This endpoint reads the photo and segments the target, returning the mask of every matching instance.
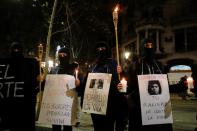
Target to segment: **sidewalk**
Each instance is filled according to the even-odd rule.
[[[187,97],[187,100],[183,102],[182,103],[182,98],[176,93],[171,93],[170,95],[171,101],[175,103],[180,104],[178,107],[174,108],[175,110],[173,111],[174,115],[174,126],[175,130],[173,131],[182,131],[186,129],[187,128],[180,129],[183,127],[181,126],[187,127],[191,127],[193,128],[192,122],[190,121],[193,121],[193,124],[196,120],[194,118],[195,110],[192,112],[188,112],[188,109],[186,108],[185,108],[181,110],[179,107],[184,107],[184,104],[193,105],[190,103],[194,103],[195,105],[197,98],[196,100],[195,96]],[[81,122],[79,127],[74,127],[73,125],[73,131],[93,131],[93,126],[90,114],[84,113],[82,112],[81,118]],[[34,131],[52,131],[52,127],[51,125],[47,125],[36,123],[36,130]],[[180,111],[181,113],[183,115],[180,115]],[[189,110],[191,110],[190,107],[189,108]],[[181,116],[185,116],[184,118]],[[192,130],[187,129],[190,131]],[[185,125],[186,123],[187,125],[187,126]],[[181,102],[181,104],[179,103]],[[126,129],[125,131],[127,131]]]
[[[93,125],[92,123],[90,114],[84,113],[82,113],[81,118],[82,120],[79,127],[77,127],[73,126],[73,131],[93,131]],[[36,131],[52,131],[52,127],[51,125],[47,125],[36,123]]]
[[[182,97],[177,94],[179,93],[171,93],[170,96],[171,100],[182,100]],[[188,101],[189,100],[197,100],[197,97],[196,99],[195,94],[189,94],[191,95],[186,97]]]

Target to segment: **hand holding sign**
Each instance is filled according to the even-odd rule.
[[[165,116],[165,118],[168,118],[171,114],[172,111],[171,106],[171,102],[169,98],[168,102],[166,102],[164,110]]]

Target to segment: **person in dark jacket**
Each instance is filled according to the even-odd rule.
[[[5,59],[8,63],[9,67],[9,75],[13,76],[10,78],[8,78],[14,82],[12,85],[16,85],[19,81],[20,83],[20,88],[17,92],[16,89],[13,93],[12,89],[14,89],[10,84],[9,86],[9,90],[7,95],[9,95],[9,92],[16,94],[20,94],[20,96],[16,97],[9,97],[12,99],[8,99],[9,105],[8,103],[6,104],[10,106],[9,107],[6,111],[6,122],[9,122],[10,129],[5,129],[7,130],[11,130],[15,131],[17,130],[24,131],[29,129],[34,130],[35,128],[35,114],[36,94],[36,87],[38,86],[38,82],[37,78],[39,75],[39,62],[34,58],[25,58],[24,55],[24,48],[22,43],[18,41],[14,41],[13,43],[12,41],[9,51],[9,56]],[[0,128],[0,130],[5,130],[3,129]],[[13,110],[14,107],[14,112]]]
[[[138,58],[130,67],[128,75],[128,89],[127,89],[129,97],[128,95],[129,116],[129,131],[145,131],[149,130],[154,131],[172,131],[172,124],[166,124],[142,125],[142,118],[140,100],[140,96],[139,91],[137,75],[154,74],[162,74],[162,72],[159,66],[154,57],[154,51],[153,44],[151,39],[147,39],[144,45],[144,49],[145,53],[143,57],[142,58]],[[119,82],[118,89],[120,89],[123,87],[122,86]]]
[[[73,72],[74,74],[74,69],[72,65],[72,64],[69,63],[70,59],[70,55],[69,50],[68,48],[62,47],[58,52],[59,65],[54,68],[52,68],[50,74],[63,74],[74,75]],[[61,131],[62,126],[60,125],[52,125],[52,131]],[[64,131],[72,131],[72,126],[70,125],[64,125],[63,128]],[[77,87],[78,85],[79,87],[80,82],[79,79],[76,79],[75,83]]]
[[[120,93],[117,88],[117,84],[119,83],[117,64],[111,57],[110,59],[110,51],[106,43],[104,42],[98,42],[96,45],[96,52],[97,56],[95,61],[92,67],[88,73],[107,73],[112,74],[112,78],[111,80],[108,98],[108,102],[106,115],[92,114],[91,113],[92,122],[93,120],[94,131],[115,131],[124,131],[125,125],[125,120],[124,122],[125,116],[126,111],[127,113],[126,100],[124,94]],[[84,83],[86,83],[87,77],[87,75],[84,81]]]
[[[182,100],[187,100],[187,95],[188,85],[187,80],[187,76],[182,76],[184,77],[181,77],[179,82],[178,85],[180,89],[181,90],[179,95],[182,97]]]

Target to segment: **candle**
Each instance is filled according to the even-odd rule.
[[[187,80],[188,85],[188,89],[190,89],[194,88],[193,85],[193,78],[192,77],[188,77]]]
[[[123,78],[121,81],[121,83],[123,87],[120,91],[121,92],[126,92],[127,90],[127,81]]]
[[[76,69],[75,71],[76,79],[78,79],[78,70]]]

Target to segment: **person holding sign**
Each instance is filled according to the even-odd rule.
[[[9,51],[9,56],[0,59],[0,99],[1,99],[0,104],[0,130],[19,131],[24,131],[29,129],[34,130],[35,130],[35,115],[36,93],[36,87],[38,84],[37,77],[39,74],[39,65],[38,61],[34,58],[25,58],[24,55],[23,45],[20,41],[14,42],[12,42]]]
[[[74,69],[76,69],[72,66],[73,65],[69,63],[70,59],[70,56],[69,49],[65,47],[62,47],[58,52],[59,65],[51,69],[50,75],[51,74],[63,74],[74,75]],[[59,125],[52,125],[52,131],[61,131],[61,127],[63,126]],[[72,131],[72,125],[64,125],[63,128],[64,131]],[[78,79],[76,79],[75,82],[76,87],[80,85],[80,80]]]
[[[149,130],[154,131],[171,131],[173,130],[171,122],[164,122],[171,113],[170,102],[170,98],[165,99],[167,98],[165,97],[161,97],[163,98],[165,102],[161,101],[159,94],[161,95],[161,89],[159,81],[149,81],[149,78],[153,77],[154,74],[162,75],[162,72],[159,66],[154,57],[154,48],[152,39],[147,39],[144,45],[144,56],[141,58],[137,59],[137,61],[132,63],[128,72],[128,90],[127,90],[129,95],[128,99],[129,111],[129,131],[145,131]],[[146,77],[142,77],[147,81],[142,84],[141,88],[140,87],[140,82],[142,83],[142,80],[139,80],[140,76],[141,76],[143,75]],[[147,88],[148,82],[152,87]],[[117,88],[121,89],[121,84],[119,84]],[[166,91],[166,95],[169,96],[169,92]],[[145,107],[147,110],[145,113],[143,112]],[[144,120],[143,116],[146,116],[147,114],[146,120]],[[154,90],[149,90],[153,87],[154,85]],[[157,123],[160,122],[161,118],[162,119],[162,123]],[[146,102],[149,98],[150,98],[150,101]],[[153,122],[147,124],[147,122],[151,122],[149,121]],[[144,100],[144,103],[142,103],[142,100]],[[158,108],[154,107],[158,105]],[[168,110],[168,113],[164,112]],[[151,121],[153,119],[156,121]],[[156,77],[153,78],[157,79]],[[158,115],[159,113],[159,116],[155,116]],[[164,93],[163,91],[162,94]],[[144,98],[146,99],[141,99]]]
[[[110,86],[109,87],[108,100],[107,105],[107,109],[106,114],[101,114],[91,113],[91,117],[93,122],[94,127],[94,131],[114,131],[114,127],[116,131],[124,131],[125,125],[124,118],[125,120],[125,114],[127,111],[126,103],[126,99],[123,93],[119,92],[117,88],[116,87],[119,82],[118,74],[117,69],[117,63],[111,58],[110,57],[110,51],[106,43],[107,42],[98,42],[96,45],[96,53],[97,57],[92,67],[88,72],[89,74],[94,73],[94,74],[99,73],[112,74],[111,82],[110,80],[109,82]],[[90,84],[90,86],[86,87],[86,88],[91,89],[94,91],[96,96],[96,92],[99,92],[104,89],[103,85],[104,85],[103,81],[105,78],[97,79],[91,79]],[[84,84],[86,84],[87,83],[88,73],[86,77],[85,76]],[[99,98],[95,96],[95,97],[91,95],[93,99],[94,98]],[[96,86],[97,82],[99,86]],[[85,85],[83,87],[85,88]],[[96,87],[93,86],[95,85]],[[83,101],[84,102],[85,98]]]

